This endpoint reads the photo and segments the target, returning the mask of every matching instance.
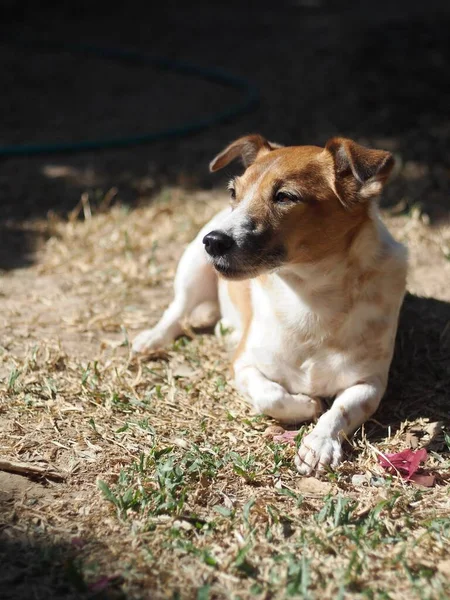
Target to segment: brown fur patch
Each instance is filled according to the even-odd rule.
[[[351,424],[351,420],[349,415],[345,408],[342,406],[339,407],[339,408],[343,418],[348,428]]]
[[[376,357],[380,357],[385,352],[385,348],[386,344],[382,344],[377,338],[369,338],[360,343],[355,346],[356,355],[359,357],[358,362],[361,362],[365,360],[375,360]]]
[[[378,338],[382,336],[387,331],[389,327],[389,323],[385,320],[381,319],[372,319],[367,321],[366,328],[366,335],[370,335],[371,337]]]
[[[251,297],[250,280],[245,280],[241,281],[227,281],[228,293],[231,301],[239,312],[241,318],[242,328],[242,334],[238,345],[234,353],[232,362],[234,363],[245,349],[247,338],[253,315],[252,308]]]
[[[245,166],[247,166],[255,161],[259,154],[270,152],[271,148],[270,144],[260,134],[253,134],[237,139],[228,146],[210,162],[210,170],[214,172],[223,168],[229,164],[230,162],[239,157],[241,158]]]
[[[383,304],[384,300],[382,293],[378,291],[375,291],[370,294],[370,299],[372,303],[378,306],[384,305]]]
[[[378,403],[373,403],[375,402],[371,399],[372,400],[367,400],[361,403],[360,407],[364,414],[366,418],[367,419],[373,415],[376,410],[378,406]]]
[[[257,283],[263,287],[267,287],[270,286],[270,279],[268,274],[267,273],[263,273],[256,278]]]
[[[365,247],[358,247],[359,234],[367,229],[364,239],[373,237],[373,244],[377,243],[375,227],[370,211],[369,194],[359,194],[364,184],[373,178],[383,183],[390,168],[389,153],[367,150],[348,140],[337,139],[325,149],[313,146],[274,148],[248,137],[245,142],[258,150],[251,155],[253,161],[234,184],[235,194],[234,204],[244,203],[252,235],[258,236],[257,252],[267,256],[274,255],[280,264],[298,265],[317,262],[334,256],[339,263],[343,277],[339,307],[334,318],[327,319],[326,343],[333,347],[339,345],[331,341],[340,339],[339,331],[356,300],[372,303],[381,310],[386,302],[383,291],[375,283],[380,270],[371,266],[364,254]],[[380,319],[361,324],[363,329],[359,344],[352,348],[363,361],[382,360],[388,343],[384,338],[390,324]],[[234,362],[245,348],[252,315],[249,281],[228,281],[230,299],[239,311],[242,319],[242,337],[234,355]],[[270,275],[259,275],[255,283],[264,287],[270,285]],[[321,323],[311,323],[307,329],[316,332]],[[323,336],[315,340],[315,344],[325,344]],[[348,350],[344,339],[343,353]],[[309,341],[305,332],[304,343]],[[237,145],[244,143],[242,138]]]
[[[365,269],[364,271],[360,272],[360,273],[357,280],[359,286],[363,286],[365,285],[375,278],[379,273],[379,271],[375,269]]]
[[[332,161],[328,153],[317,147],[306,146],[277,149],[263,155],[236,181],[236,193],[238,202],[252,186],[258,186],[248,207],[248,215],[259,229],[264,231],[271,237],[268,249],[282,247],[287,251],[287,261],[291,263],[314,262],[336,253],[347,251],[360,228],[369,221],[368,204],[363,202],[357,203],[350,208],[344,207],[330,183],[330,174],[333,168]],[[290,203],[276,203],[276,194],[279,189],[291,193],[298,200]]]
[[[394,160],[391,153],[381,150],[368,149],[348,139],[342,138],[332,138],[326,143],[326,148],[333,160],[334,166],[336,190],[343,203],[347,205],[377,194],[388,177],[394,165]]]

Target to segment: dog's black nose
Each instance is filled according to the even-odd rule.
[[[203,239],[206,251],[210,256],[215,257],[223,256],[231,248],[234,243],[234,239],[222,231],[214,230],[206,235]]]

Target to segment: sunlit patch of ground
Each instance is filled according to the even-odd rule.
[[[346,447],[348,460],[335,472],[316,478],[300,478],[293,467],[294,446],[277,444],[263,434],[272,420],[254,415],[232,386],[226,349],[210,334],[182,337],[166,352],[143,359],[131,359],[128,342],[140,329],[155,323],[170,298],[175,264],[194,233],[225,201],[223,197],[167,190],[150,206],[129,211],[120,204],[95,212],[86,201],[78,207],[85,219],[51,220],[44,224],[49,237],[33,266],[2,275],[0,309],[2,332],[0,355],[0,458],[50,470],[44,480],[0,471],[0,531],[1,588],[11,590],[10,597],[50,597],[78,598],[100,592],[109,598],[393,598],[448,598],[450,571],[450,528],[448,411],[450,404],[450,228],[430,229],[417,214],[386,217],[396,237],[409,245],[411,258],[410,289],[386,403]],[[433,488],[420,488],[387,474],[378,464],[377,453],[426,446],[429,454],[425,469],[437,478]]]

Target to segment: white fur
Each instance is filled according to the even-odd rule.
[[[343,438],[354,430],[375,411],[385,390],[392,355],[399,310],[403,296],[406,262],[405,249],[392,238],[373,207],[370,221],[354,241],[350,253],[305,266],[286,266],[267,275],[264,284],[258,278],[250,280],[252,311],[253,315],[244,350],[234,365],[237,388],[252,402],[256,410],[285,422],[298,422],[315,418],[322,410],[321,397],[335,398],[332,407],[320,417],[313,431],[303,441],[296,460],[298,470],[304,475],[328,465],[334,468],[342,458],[341,442]],[[155,328],[141,333],[133,343],[133,350],[139,352],[166,345],[181,332],[180,321],[202,302],[216,297],[217,277],[207,258],[201,241],[206,233],[218,227],[237,236],[245,215],[245,199],[234,212],[223,211],[207,224],[189,246],[180,262],[175,281],[175,298]],[[343,288],[344,276],[352,275],[351,259],[359,260],[360,270],[373,269],[377,275],[363,288],[356,283],[350,289],[353,295],[350,312],[346,312],[349,291]],[[228,296],[226,282],[219,280],[219,298],[222,317],[239,332],[242,326],[238,312]],[[364,340],[370,343],[370,323],[385,325],[383,332],[376,338],[384,352],[381,358],[370,351],[364,356]],[[382,294],[383,305],[373,301],[374,293]],[[340,322],[337,335],[336,318]]]

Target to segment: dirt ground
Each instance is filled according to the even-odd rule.
[[[413,508],[424,522],[445,521],[448,514],[449,457],[441,427],[448,427],[449,383],[450,264],[442,251],[450,242],[450,228],[442,227],[439,238],[418,216],[386,217],[393,232],[411,248],[411,270],[389,390],[378,413],[356,436],[336,479],[299,480],[292,465],[292,449],[279,446],[283,464],[274,475],[274,448],[263,434],[271,419],[255,418],[232,387],[225,348],[209,333],[177,343],[167,354],[132,361],[127,341],[144,327],[155,322],[169,299],[176,262],[186,242],[209,216],[227,201],[224,194],[173,189],[154,199],[151,206],[128,211],[119,205],[81,221],[53,220],[48,223],[50,237],[30,267],[11,270],[2,279],[1,317],[3,333],[1,353],[2,399],[0,418],[3,457],[50,471],[42,480],[6,472],[1,472],[2,534],[2,586],[11,598],[34,597],[78,598],[99,590],[108,598],[197,597],[207,589],[213,597],[247,597],[259,580],[232,567],[244,542],[224,526],[206,536],[206,550],[192,541],[192,523],[216,523],[217,511],[239,510],[256,501],[255,532],[264,519],[260,512],[267,501],[279,509],[278,489],[293,490],[309,499],[308,508],[285,507],[293,526],[320,509],[327,494],[358,500],[358,512],[367,511],[399,491],[407,513]],[[196,462],[207,452],[233,457],[234,467],[204,465],[198,477],[187,481],[182,509],[166,500],[154,506],[129,500],[123,490],[151,486],[160,455],[179,461],[194,452]],[[399,450],[424,444],[431,453],[426,468],[437,478],[435,487],[420,493],[389,481],[387,490],[368,485],[361,496],[353,476],[382,478],[374,452]],[[424,525],[411,529],[415,560],[424,568]],[[430,551],[434,562],[445,565],[448,548],[445,538]],[[372,586],[378,570],[387,566],[374,565],[359,585]],[[395,580],[399,598],[414,592],[401,578]],[[135,482],[137,465],[143,460],[155,460],[155,468],[149,464]],[[257,596],[284,597],[278,586]],[[428,598],[445,597],[434,581]],[[268,552],[260,541],[254,564]],[[336,587],[328,585],[324,597],[335,597]],[[99,479],[109,486],[101,494]],[[206,566],[214,559],[220,567]]]
[[[25,476],[0,469],[0,588],[4,598],[283,598],[446,598],[449,592],[449,476],[450,338],[449,109],[450,9],[444,2],[383,2],[372,3],[301,1],[260,2],[257,9],[243,8],[240,3],[150,6],[134,3],[123,9],[108,6],[1,3],[0,31],[12,38],[37,36],[138,49],[219,67],[248,78],[260,88],[260,107],[249,115],[193,137],[144,147],[79,154],[0,159],[0,324],[0,459],[47,469],[45,477]],[[167,352],[145,361],[130,359],[128,341],[141,329],[155,322],[169,299],[176,260],[197,229],[225,202],[224,175],[212,177],[206,167],[212,156],[234,137],[256,130],[281,143],[323,143],[336,133],[394,152],[399,170],[382,198],[387,225],[410,250],[410,272],[388,392],[379,411],[346,448],[348,460],[335,475],[302,483],[292,467],[293,448],[273,443],[262,435],[271,422],[254,416],[231,386],[225,349],[208,333],[181,339]],[[233,91],[154,70],[68,54],[37,53],[5,41],[0,52],[2,80],[0,144],[81,139],[164,127],[218,110],[238,98]],[[375,453],[419,446],[428,447],[427,471],[435,475],[435,487],[421,490],[384,475]]]

